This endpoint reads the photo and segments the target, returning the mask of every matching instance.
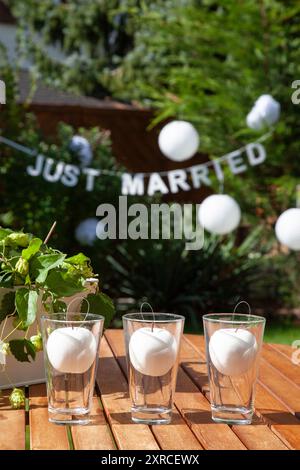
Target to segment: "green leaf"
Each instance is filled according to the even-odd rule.
[[[34,361],[36,354],[36,352],[33,344],[28,340],[24,338],[25,339],[18,339],[9,341],[9,345],[10,349],[11,352],[18,361],[23,362],[31,362],[29,358],[30,356]]]
[[[14,312],[15,308],[15,292],[16,291],[12,290],[5,291],[5,289],[0,289],[0,323],[9,315],[10,315]]]
[[[37,282],[41,283],[45,282],[49,271],[54,268],[60,266],[64,260],[66,255],[60,253],[58,254],[42,255],[37,257],[33,257],[31,265],[30,274],[31,279]]]
[[[103,293],[99,293],[95,294],[89,294],[86,298],[88,302],[82,301],[81,312],[85,313],[89,313],[98,315],[102,315],[105,318],[104,327],[108,328],[114,316],[115,312],[115,307],[110,297]]]
[[[14,277],[13,273],[10,271],[1,271],[0,274],[0,289],[1,287],[8,288],[13,287]]]
[[[21,232],[12,232],[6,237],[5,242],[6,245],[14,247],[21,247],[23,248],[28,247],[29,244],[32,236],[29,234]]]
[[[59,297],[67,297],[75,294],[84,290],[84,286],[83,286],[81,278],[69,276],[68,272],[62,271],[53,271],[49,273],[45,283],[46,288],[53,294]]]
[[[30,242],[28,248],[22,250],[22,258],[23,258],[28,261],[38,252],[42,244],[43,243],[41,239],[37,238],[33,238]]]
[[[27,327],[34,323],[36,318],[37,308],[38,292],[24,288],[21,288],[17,290],[15,298],[15,303],[19,318],[22,322],[23,325]]]
[[[89,258],[82,253],[78,253],[78,254],[71,257],[65,259],[65,263],[66,262],[73,265],[85,265],[85,264],[90,262],[90,258]]]
[[[0,228],[0,241],[4,240],[11,232],[12,234],[12,230],[8,229]]]

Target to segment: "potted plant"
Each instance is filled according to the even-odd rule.
[[[98,281],[93,272],[89,258],[82,253],[69,257],[65,254],[49,246],[47,240],[43,241],[31,234],[0,227],[0,362],[2,369],[0,376],[0,388],[40,382],[44,379],[43,356],[39,353],[42,349],[42,343],[39,322],[39,317],[42,312],[64,312],[68,310],[73,311],[90,312],[103,315],[105,319],[105,326],[109,326],[114,314],[114,306],[112,300],[98,288]],[[13,406],[20,406],[24,397],[19,389],[14,389],[10,399]]]

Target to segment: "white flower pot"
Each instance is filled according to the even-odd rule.
[[[3,366],[0,365],[0,389],[11,388],[12,386],[19,386],[45,382],[44,355],[43,357],[43,351],[37,353],[36,356],[35,361],[29,363],[27,362],[19,362],[11,355],[6,355],[6,363],[5,370],[3,370]],[[88,294],[97,292],[98,288],[98,280],[94,278],[86,280],[86,290],[72,296],[64,298],[63,300],[69,307],[69,312],[76,312],[80,311],[80,305],[82,301]],[[3,321],[0,325],[0,329],[1,337],[4,338],[9,332],[13,330],[12,318],[8,318],[3,333],[2,330],[4,323]],[[9,340],[13,339],[24,338],[24,332],[17,330],[9,337]],[[38,310],[37,319],[38,323],[40,320],[40,316],[45,313],[41,301]],[[36,328],[34,324],[29,330],[28,338],[36,333]],[[11,289],[0,288],[0,296],[8,293]]]

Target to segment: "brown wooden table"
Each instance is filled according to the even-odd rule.
[[[265,344],[263,350],[256,399],[256,413],[252,425],[242,426],[232,426],[212,423],[208,395],[208,387],[203,336],[185,335],[182,343],[173,421],[170,425],[150,426],[131,423],[124,351],[123,334],[121,330],[107,330],[101,344],[100,363],[98,370],[96,392],[93,403],[92,416],[92,424],[85,426],[57,426],[48,422],[47,401],[44,384],[26,387],[27,400],[26,409],[12,410],[8,403],[8,393],[4,391],[0,400],[0,449],[86,449],[109,450],[116,449],[170,450],[237,449],[241,450],[252,449],[300,449],[300,367],[292,364],[291,359],[292,350],[289,346]]]

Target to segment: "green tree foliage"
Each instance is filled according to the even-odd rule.
[[[142,302],[149,301],[156,311],[181,313],[186,316],[188,325],[198,331],[201,315],[205,313],[230,311],[240,299],[248,299],[253,308],[257,307],[264,308],[266,316],[272,316],[273,311],[270,307],[270,298],[274,308],[290,301],[291,283],[289,279],[281,280],[285,270],[280,265],[280,258],[276,258],[276,262],[267,256],[269,246],[261,227],[257,227],[241,244],[232,236],[221,239],[213,236],[206,236],[202,251],[185,251],[183,240],[168,240],[127,242],[126,246],[119,245],[113,254],[108,256],[108,264],[112,267],[109,271],[111,290],[112,295],[119,296],[118,311],[138,311]],[[129,298],[133,299],[131,303],[121,301]]]
[[[297,0],[246,0],[239,2],[232,0],[211,0],[99,1],[85,0],[59,1],[7,0],[20,23],[19,46],[22,53],[33,60],[34,68],[46,81],[80,92],[101,96],[106,93],[123,100],[136,101],[157,110],[156,122],[170,116],[190,120],[197,128],[201,137],[200,150],[212,158],[235,149],[261,135],[247,128],[245,119],[255,100],[263,93],[271,94],[281,103],[281,118],[272,135],[265,144],[268,157],[264,165],[249,169],[247,174],[233,177],[228,172],[225,176],[225,190],[237,199],[243,210],[243,224],[247,229],[259,223],[263,225],[263,236],[259,241],[268,247],[268,254],[275,266],[279,247],[274,238],[273,225],[280,212],[295,204],[295,187],[300,175],[299,120],[300,107],[291,103],[291,83],[300,76],[299,22],[300,8]],[[148,291],[153,297],[161,282],[153,283],[154,268],[144,276],[142,260],[145,265],[155,252],[144,250],[138,263],[139,252],[128,245],[128,255],[137,257],[133,262],[135,276],[140,276],[140,281],[135,283],[136,289],[146,280],[152,280]],[[281,279],[287,283],[279,289],[285,299],[291,299],[290,280],[297,286],[296,255],[285,258]],[[64,127],[59,139],[62,146],[40,144],[36,134],[25,141],[37,145],[40,149],[68,159],[69,155],[63,144],[72,131]],[[222,254],[216,258],[216,277],[223,270],[230,274],[236,254],[234,245],[227,258],[231,260],[227,265]],[[63,61],[52,61],[45,53],[45,46],[57,43],[67,58]],[[127,254],[123,259],[116,249],[112,257],[104,256],[103,261],[109,270],[108,260],[116,259],[120,266],[127,263]],[[125,286],[124,273],[115,278],[116,271],[113,267],[111,286]],[[210,279],[204,289],[210,296],[214,293],[213,283]],[[165,280],[169,268],[164,262],[160,272]],[[61,187],[60,204],[64,204],[64,191],[69,192]],[[141,289],[133,295],[137,299],[144,297]],[[41,207],[40,217],[47,215],[47,208]],[[128,294],[134,291],[128,276]],[[206,254],[202,252],[196,255],[204,262]],[[68,227],[68,233],[73,233],[74,220]],[[246,262],[254,253],[250,250],[244,258]],[[235,276],[234,287],[240,281]],[[257,259],[257,266],[261,266],[261,260]],[[185,292],[190,293],[187,282]],[[162,288],[160,298],[165,298]]]
[[[267,142],[268,160],[264,167],[249,170],[246,177],[234,178],[227,174],[225,190],[234,194],[250,218],[250,223],[255,223],[258,216],[272,223],[283,209],[294,204],[295,194],[294,190],[300,170],[298,135],[300,130],[299,108],[291,103],[291,84],[299,72],[299,23],[300,9],[296,0],[246,0],[240,3],[233,0],[170,0],[140,1],[134,0],[101,2],[76,0],[66,2],[49,0],[35,1],[7,0],[20,22],[19,42],[21,51],[33,60],[35,67],[45,80],[97,96],[104,90],[117,98],[131,101],[135,100],[158,110],[157,121],[167,117],[177,117],[194,122],[201,136],[201,151],[213,157],[232,150],[250,140],[257,138],[257,134],[246,127],[245,118],[258,96],[263,93],[271,93],[282,105],[282,117],[271,139]],[[46,44],[58,44],[68,58],[60,62],[51,61],[45,52]],[[34,40],[38,33],[40,41]]]
[[[266,144],[268,159],[264,166],[248,171],[246,175],[239,178],[226,174],[225,191],[233,193],[249,217],[250,222],[255,223],[258,216],[273,224],[280,212],[295,203],[295,187],[300,174],[299,145],[299,121],[300,109],[291,102],[291,84],[300,74],[299,24],[300,8],[296,1],[260,0],[246,0],[242,2],[231,0],[176,0],[145,3],[141,14],[132,18],[135,35],[134,47],[110,75],[110,86],[113,93],[125,99],[134,99],[158,109],[158,120],[173,116],[193,122],[199,131],[201,138],[200,150],[212,157],[231,151],[261,135],[247,128],[245,119],[255,100],[263,93],[270,93],[280,102],[282,110],[281,120]]]
[[[11,8],[18,21],[20,29],[19,39],[19,52],[22,56],[29,57],[36,65],[36,70],[51,86],[58,85],[73,91],[102,97],[109,92],[103,83],[101,75],[103,69],[112,67],[116,57],[123,57],[131,46],[132,38],[126,31],[128,20],[128,10],[137,3],[136,0],[106,0],[102,1],[86,0],[62,1],[45,0],[41,1],[37,0],[7,0],[6,2]],[[60,52],[52,58],[45,52],[48,47],[55,47]]]
[[[80,179],[76,188],[67,187],[60,183],[46,183],[42,177],[30,177],[26,171],[27,166],[35,163],[35,159],[1,143],[0,191],[1,195],[0,224],[18,229],[23,228],[41,237],[45,237],[54,220],[57,220],[57,227],[52,239],[57,248],[69,252],[78,251],[78,245],[74,237],[74,232],[79,222],[89,217],[94,217],[97,206],[104,200],[112,203],[116,203],[120,190],[120,183],[119,178],[109,178],[109,184],[106,177],[96,178],[94,191],[89,192],[85,190],[86,180]],[[73,134],[79,134],[87,138],[92,148],[93,154],[93,159],[90,167],[113,170],[117,170],[117,165],[112,155],[109,133],[98,128],[74,130],[71,126],[61,123],[58,127],[56,139],[47,139],[40,131],[33,115],[27,111],[25,107],[17,104],[18,96],[15,71],[5,61],[4,57],[0,63],[0,75],[7,85],[7,104],[1,107],[1,135],[19,143],[57,161],[80,165],[78,155],[70,149],[70,142]]]

